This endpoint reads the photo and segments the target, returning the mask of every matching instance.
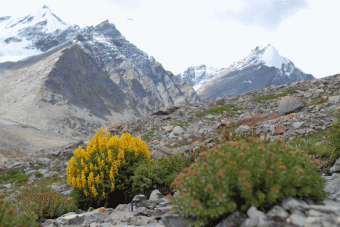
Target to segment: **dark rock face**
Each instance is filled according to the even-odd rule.
[[[33,27],[24,28],[19,31],[19,37],[24,37],[27,39],[32,41],[32,44],[24,48],[27,49],[36,49],[45,52],[50,49],[59,45],[67,41],[80,32],[80,27],[76,25],[75,26],[71,26],[65,30],[61,31],[59,29],[51,33],[44,33],[42,30],[44,29],[44,25],[46,25],[46,21],[37,24]]]
[[[7,16],[5,17],[0,17],[0,22],[3,22],[8,20],[12,17],[11,16]]]
[[[10,37],[4,40],[4,42],[8,43],[6,44],[13,42],[20,42],[23,40],[15,37]]]
[[[194,90],[188,85],[179,80],[170,72],[165,70],[161,64],[131,43],[124,38],[114,25],[105,21],[95,27],[88,27],[82,30],[79,35],[72,39],[74,43],[78,45],[88,54],[92,57],[100,68],[108,73],[111,79],[117,83],[119,87],[130,90],[130,97],[134,100],[144,99],[145,100],[136,102],[144,108],[152,110],[169,105],[174,105],[197,102],[199,99]]]

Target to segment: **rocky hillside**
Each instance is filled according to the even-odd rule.
[[[324,129],[337,119],[335,117],[340,105],[340,94],[336,89],[340,85],[339,74],[322,79],[301,81],[289,85],[273,86],[269,88],[260,89],[229,97],[212,100],[184,106],[173,106],[153,113],[146,118],[128,122],[123,124],[109,127],[107,130],[114,134],[118,133],[118,135],[126,131],[136,136],[140,134],[143,138],[149,141],[148,146],[157,159],[157,154],[167,154],[187,152],[204,144],[215,143],[215,139],[218,134],[224,125],[238,133],[245,131],[253,132],[253,127],[256,127],[256,131],[264,137],[265,132],[274,139],[278,137],[288,140],[298,135],[312,134],[321,129]]]
[[[323,178],[328,180],[324,190],[332,194],[317,204],[313,203],[308,207],[307,202],[290,197],[272,210],[278,209],[277,214],[273,215],[274,210],[267,213],[261,212],[252,207],[247,212],[248,216],[236,214],[232,219],[240,225],[246,221],[253,223],[258,221],[258,216],[263,217],[266,226],[280,226],[285,221],[297,226],[306,226],[305,222],[316,224],[320,218],[315,219],[314,213],[318,210],[323,219],[334,224],[334,206],[339,206],[339,160],[331,169],[327,160],[320,156],[329,155],[330,147],[324,132],[335,122],[337,113],[340,108],[340,74],[316,80],[307,80],[284,86],[266,88],[248,92],[244,94],[193,104],[168,107],[154,112],[148,116],[143,118],[113,125],[105,129],[112,134],[119,136],[128,131],[133,136],[141,135],[142,139],[147,142],[151,157],[155,159],[172,156],[180,153],[184,155],[192,154],[192,150],[199,152],[202,147],[213,147],[217,144],[217,140],[221,140],[226,129],[237,134],[244,132],[252,133],[255,129],[262,139],[266,136],[271,139],[282,138],[287,145],[299,135],[308,135],[308,149],[310,160],[319,160],[322,167],[319,172]],[[0,165],[7,174],[10,170],[22,169],[27,177],[27,184],[40,184],[48,181],[52,189],[69,196],[73,186],[67,184],[66,167],[74,150],[80,146],[86,150],[88,140],[78,140],[66,146],[50,149],[42,149],[32,154],[0,152]],[[132,200],[130,205],[120,205],[114,209],[108,208],[106,214],[101,215],[106,225],[123,226],[127,223],[132,226],[171,226],[174,220],[184,223],[186,219],[171,211],[172,204],[163,197],[168,193],[179,196],[178,191],[172,191],[167,188],[157,191],[153,191],[148,199],[143,195],[138,195]],[[88,212],[80,210],[76,213],[69,213],[54,220],[40,220],[44,226],[58,225],[63,226],[74,226],[75,222],[79,226],[98,224],[98,218],[91,207]],[[14,200],[15,196],[21,185],[5,182],[0,187],[0,193],[7,193],[9,199]],[[136,210],[131,211],[131,205],[139,200],[142,211]],[[302,146],[305,140],[300,140],[290,145],[299,146],[305,152],[306,145]],[[290,208],[297,206],[302,207],[303,213]],[[223,223],[229,223],[229,219],[224,219]],[[257,215],[250,215],[255,210]],[[156,198],[163,200],[155,202]],[[312,200],[307,200],[309,205]]]
[[[65,137],[78,138],[88,136],[96,131],[102,126],[107,126],[130,119],[135,119],[146,115],[160,108],[172,105],[192,104],[198,102],[199,98],[193,88],[173,75],[170,71],[166,71],[161,64],[124,38],[115,26],[106,21],[98,25],[74,30],[68,33],[69,26],[66,30],[64,25],[54,31],[48,26],[57,18],[45,5],[34,18],[29,17],[16,21],[9,21],[6,25],[8,29],[17,26],[16,33],[12,31],[13,39],[22,44],[20,39],[29,39],[35,37],[31,43],[34,50],[40,50],[40,54],[26,58],[17,62],[8,62],[0,63],[0,117],[8,120],[12,120],[44,130],[54,132]],[[37,45],[43,40],[50,40],[46,37],[54,37],[58,42],[49,42],[42,46]],[[11,42],[0,43],[0,48],[8,49]],[[37,25],[42,31],[35,33]],[[64,35],[60,36],[61,28]],[[9,18],[1,19],[6,22]],[[21,48],[27,49],[26,45]]]

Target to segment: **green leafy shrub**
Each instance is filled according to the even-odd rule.
[[[202,147],[194,151],[192,150],[187,156],[183,153],[168,157],[163,157],[160,159],[155,161],[149,162],[138,167],[135,172],[133,177],[133,194],[137,194],[142,193],[148,198],[153,190],[157,189],[162,190],[170,190],[170,185],[174,180],[177,175],[185,168],[189,166],[193,163],[195,159],[204,147]]]
[[[152,137],[154,136],[153,132],[150,132],[146,134],[143,136],[143,139],[148,140],[146,141],[150,142]]]
[[[190,122],[186,121],[180,121],[176,123],[175,126],[185,127],[183,126],[186,125]]]
[[[201,117],[205,115],[205,113],[196,113],[197,118],[198,117]]]
[[[25,171],[23,170],[10,170],[8,174],[4,173],[3,172],[0,176],[0,184],[11,183],[20,183],[24,182],[28,180],[28,176],[25,175]]]
[[[39,172],[35,172],[35,176],[39,178],[40,178],[44,175],[43,174]]]
[[[149,197],[153,189],[160,189],[170,185],[175,177],[175,173],[171,169],[170,164],[166,163],[162,164],[158,161],[148,163],[137,168],[133,177],[134,179],[132,188],[133,194],[138,194],[142,193],[147,197]]]
[[[327,180],[322,178],[316,171],[320,162],[316,160],[311,160],[308,155],[305,155],[293,148],[281,144],[282,140],[278,138],[276,142],[272,142],[268,139],[263,141],[259,138],[245,135],[246,140],[236,141],[231,140],[235,138],[231,138],[227,133],[226,138],[228,141],[213,148],[205,152],[201,152],[192,165],[179,174],[171,185],[179,191],[179,197],[169,198],[175,203],[174,210],[179,211],[185,216],[188,216],[192,220],[187,222],[188,225],[201,226],[214,221],[221,216],[227,214],[234,212],[236,209],[244,213],[252,206],[268,210],[283,199],[288,197],[309,198],[316,201],[329,195],[330,194],[322,191]]]
[[[255,100],[256,102],[260,103],[265,100],[274,99],[279,97],[283,97],[286,96],[292,92],[296,90],[305,91],[309,89],[305,88],[288,88],[288,89],[281,93],[277,94],[272,94],[266,95],[259,97]]]
[[[234,107],[234,105],[230,104],[225,104],[227,105],[215,106],[213,107],[208,110],[208,112],[209,114],[214,113],[218,113],[222,114],[225,111],[229,113],[230,114],[234,114],[234,110],[235,111],[242,109],[243,108],[240,108]],[[233,106],[234,108],[232,108]]]
[[[329,164],[332,166],[334,165],[336,161],[340,158],[340,111],[338,111],[337,117],[337,121],[332,125],[331,129],[330,138],[329,138],[333,147],[334,147],[334,151],[333,151],[331,156],[329,160]]]
[[[106,207],[109,206],[114,208],[119,204],[125,204],[130,202],[133,198],[131,193],[132,183],[132,177],[135,170],[140,164],[151,159],[146,143],[139,137],[133,137],[128,133],[121,135],[119,139],[116,135],[110,138],[110,132],[104,137],[104,128],[102,127],[99,134],[98,132],[87,145],[86,151],[80,147],[73,152],[74,156],[69,161],[67,169],[67,179],[68,183],[73,185],[73,189],[71,195],[77,202],[80,209],[86,210],[89,206],[96,207],[102,206]]]
[[[56,218],[66,213],[71,212],[76,212],[77,208],[75,201],[67,198],[66,196],[58,192],[55,192],[50,186],[45,183],[40,182],[39,187],[33,186],[35,185],[27,186],[16,198],[18,205],[19,209],[25,211],[29,209],[30,204],[34,204],[38,205],[33,210],[38,216],[38,218]]]
[[[22,212],[18,211],[18,210],[14,204],[10,204],[9,200],[5,201],[4,200],[4,195],[0,193],[0,226],[3,227],[12,227],[16,226],[27,227],[38,227],[38,223],[36,223],[36,221],[38,217],[36,214],[32,213],[33,209],[37,206],[35,204],[31,204],[27,212]]]

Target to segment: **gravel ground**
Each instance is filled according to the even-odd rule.
[[[26,125],[2,118],[0,118],[0,150],[4,150],[8,149],[13,150],[20,150],[28,152],[32,152],[36,151],[40,149],[45,149],[55,147],[63,146],[75,141],[75,138],[64,138],[52,132],[44,131],[37,129],[37,128]]]

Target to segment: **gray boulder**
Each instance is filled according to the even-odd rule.
[[[279,101],[278,110],[280,115],[287,115],[287,114],[299,112],[301,110],[306,106],[306,103],[301,99],[294,97],[288,97],[288,99],[286,99]]]
[[[178,126],[177,126],[172,130],[174,131],[172,131],[175,136],[178,136],[184,133],[184,131],[182,127]]]

